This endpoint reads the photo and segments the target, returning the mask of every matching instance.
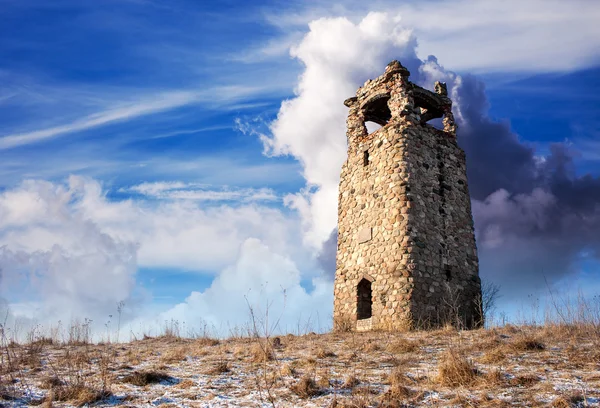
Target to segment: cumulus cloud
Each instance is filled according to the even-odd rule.
[[[301,284],[302,276],[295,263],[287,256],[277,253],[258,239],[249,238],[242,244],[239,256],[235,263],[222,271],[214,280],[209,288],[202,292],[193,292],[186,300],[160,315],[158,321],[172,320],[190,322],[202,322],[222,333],[235,328],[245,330],[252,321],[251,310],[259,329],[278,332],[294,331],[299,325],[304,328],[308,324],[309,330],[328,329],[331,325],[333,301],[333,286],[331,281],[317,277],[312,280],[313,290],[309,293]]]
[[[139,243],[138,260],[140,266],[147,267],[180,268],[184,270],[208,273],[213,273],[234,262],[238,255],[240,245],[247,238],[254,237],[262,240],[282,252],[296,254],[298,245],[294,232],[298,230],[297,222],[294,216],[285,214],[276,208],[271,208],[250,203],[238,203],[209,205],[202,201],[176,199],[156,202],[133,199],[118,201],[107,199],[106,193],[98,182],[88,179],[74,178],[72,182],[81,193],[80,200],[72,205],[85,216],[94,220],[107,233],[120,239]]]
[[[37,319],[45,323],[74,318],[91,318],[98,323],[103,323],[109,314],[115,314],[117,302],[125,301],[131,308],[151,299],[135,285],[139,267],[175,268],[197,273],[219,274],[222,269],[226,277],[217,279],[213,286],[221,291],[213,296],[230,301],[227,286],[214,286],[221,282],[232,282],[228,277],[231,265],[235,265],[236,274],[243,275],[252,260],[256,261],[255,269],[248,269],[249,278],[241,280],[239,276],[232,279],[242,286],[254,279],[256,284],[272,282],[279,288],[283,285],[293,293],[307,293],[300,285],[299,270],[304,270],[304,279],[319,274],[313,260],[297,241],[298,222],[293,215],[286,215],[281,210],[248,204],[203,206],[194,201],[182,200],[154,203],[143,200],[110,200],[106,198],[107,190],[96,180],[73,176],[65,183],[53,183],[42,181],[26,181],[19,186],[0,194],[0,267],[2,274],[0,289],[13,306],[13,314]],[[131,319],[134,312],[144,314],[139,308],[126,317]],[[226,306],[215,304],[210,307],[221,309]],[[240,313],[246,309],[238,309],[234,313]],[[261,270],[262,275],[252,275]]]
[[[0,195],[0,223],[3,227],[0,231],[0,268],[2,272],[1,289],[11,302],[30,304],[28,317],[33,317],[45,323],[48,319],[68,321],[78,313],[92,319],[104,318],[113,311],[118,301],[133,301],[132,296],[137,268],[136,254],[137,250],[135,243],[120,240],[103,233],[97,225],[76,211],[68,211],[68,205],[74,198],[74,191],[65,186],[39,181],[26,182],[18,189],[7,191]]]

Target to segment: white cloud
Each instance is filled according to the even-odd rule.
[[[216,190],[210,190],[208,185],[191,183],[173,182],[154,182],[152,183],[144,183],[126,188],[119,189],[122,192],[131,192],[158,199],[177,200],[212,201],[238,201],[242,202],[263,201],[274,201],[279,199],[273,190],[268,188],[223,188]]]
[[[368,11],[383,11],[401,15],[405,26],[412,28],[419,39],[418,55],[423,59],[432,54],[437,56],[449,69],[482,72],[505,71],[522,71],[533,72],[560,71],[588,67],[600,61],[600,27],[596,24],[600,17],[600,9],[594,1],[578,0],[567,2],[560,0],[530,0],[482,1],[474,2],[467,0],[414,2],[398,2],[387,0],[366,3],[356,0],[320,2],[318,6],[312,4],[290,9],[279,10],[266,16],[266,21],[282,30],[281,44],[289,43],[289,35],[320,16],[345,16],[358,22]],[[274,40],[270,40],[267,49],[279,49]]]
[[[299,325],[304,325],[310,321],[314,323],[310,330],[317,330],[317,324],[322,330],[331,327],[333,299],[333,286],[330,280],[317,278],[313,280],[314,290],[309,293],[301,285],[301,274],[296,265],[289,257],[277,253],[258,239],[249,238],[242,244],[239,256],[234,265],[227,267],[215,279],[210,287],[202,292],[192,292],[186,301],[161,314],[157,321],[173,320],[187,322],[196,322],[203,321],[223,334],[230,328],[243,328],[250,323],[250,307],[254,312],[258,324],[264,323],[268,311],[269,317],[270,329],[274,329],[275,323],[279,320],[278,331],[289,332]]]
[[[297,229],[297,220],[277,209],[250,204],[235,203],[231,205],[205,206],[194,200],[169,200],[152,203],[145,200],[133,200],[113,201],[106,198],[102,185],[95,180],[72,176],[67,185],[36,181],[29,181],[0,195],[0,221],[4,227],[0,231],[0,245],[4,244],[15,250],[34,251],[48,251],[57,243],[68,242],[72,245],[77,245],[78,238],[64,224],[72,218],[82,223],[91,222],[104,233],[123,242],[131,242],[139,245],[138,260],[140,267],[166,267],[211,273],[235,261],[241,242],[250,237],[256,237],[285,253],[293,253],[296,245],[293,231]]]
[[[127,188],[122,188],[118,191],[125,192],[129,191],[149,196],[158,196],[162,194],[167,191],[182,189],[187,187],[191,187],[189,183],[177,182],[147,182]]]
[[[300,270],[309,278],[319,274],[314,257],[299,244],[298,220],[278,209],[243,204],[202,207],[188,200],[173,200],[155,205],[139,200],[112,201],[106,198],[106,190],[95,180],[72,176],[66,185],[41,181],[27,181],[16,188],[0,193],[0,267],[2,271],[1,291],[16,305],[30,305],[12,311],[35,311],[35,317],[44,322],[69,321],[71,316],[90,317],[100,322],[115,311],[117,301],[125,300],[131,304],[141,300],[136,292],[136,275],[138,267],[160,267],[214,274],[224,273],[224,277],[217,276],[210,293],[223,289],[213,296],[233,301],[226,286],[218,287],[224,282],[239,284],[237,295],[243,300],[242,286],[255,285],[253,279],[287,287],[293,295],[311,297],[300,286]],[[186,184],[174,183],[162,185],[163,189]],[[161,191],[161,185],[149,186],[149,191]],[[244,311],[243,307],[231,312],[239,314]],[[332,296],[328,291],[319,296]],[[222,311],[213,311],[216,316]],[[231,278],[234,269],[236,277]]]
[[[455,70],[469,70],[473,72],[508,71],[560,71],[589,66],[600,59],[600,28],[597,23],[600,18],[600,8],[593,2],[582,0],[566,2],[559,0],[501,1],[480,1],[456,0],[412,3],[400,6],[399,11],[408,25],[414,27],[422,52],[421,57],[431,54],[436,55],[449,68]]]
[[[55,323],[59,320],[69,321],[73,314],[95,319],[106,317],[119,301],[130,300],[135,284],[135,275],[137,270],[136,253],[137,249],[134,243],[120,240],[105,233],[92,221],[69,209],[69,203],[73,198],[73,190],[46,182],[25,182],[21,188],[0,194],[0,269],[2,273],[1,287],[3,295],[8,295],[11,301],[33,304],[27,309],[34,312],[32,316],[42,323],[52,318]]]

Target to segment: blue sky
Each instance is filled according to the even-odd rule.
[[[482,2],[475,6],[467,0],[414,2],[286,2],[214,2],[141,0],[82,2],[72,1],[0,0],[0,247],[1,289],[14,317],[41,323],[93,316],[98,321],[113,313],[117,302],[126,301],[128,322],[135,327],[149,327],[171,317],[193,325],[202,320],[216,326],[243,324],[247,317],[247,299],[260,305],[264,295],[285,312],[285,324],[293,325],[301,319],[326,321],[331,312],[331,262],[325,262],[335,226],[337,178],[345,147],[343,100],[367,79],[378,75],[389,60],[399,59],[411,69],[413,80],[429,87],[438,77],[447,81],[460,97],[454,107],[465,112],[462,136],[458,137],[477,172],[472,188],[482,276],[505,287],[503,309],[545,288],[531,265],[554,264],[547,274],[557,285],[565,279],[575,280],[592,291],[597,289],[598,241],[592,230],[600,216],[600,127],[597,119],[600,103],[600,34],[597,27],[600,7],[583,0],[568,8],[561,1]],[[530,243],[531,250],[515,254],[510,274],[505,269],[516,248]],[[489,146],[503,140],[496,154]],[[516,215],[523,218],[520,226],[512,225]],[[550,228],[560,218],[562,229]],[[525,273],[524,285],[514,280]]]

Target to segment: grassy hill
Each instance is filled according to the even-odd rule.
[[[553,407],[600,406],[600,329],[592,324],[564,325],[548,324],[543,326],[507,326],[473,331],[442,330],[401,333],[378,332],[289,335],[274,337],[241,337],[217,340],[205,337],[190,339],[167,335],[119,344],[90,344],[80,341],[61,342],[50,338],[39,338],[22,345],[11,343],[2,348],[1,372],[2,406],[28,406],[39,405],[47,407],[87,406],[174,407],[256,406],[297,407],[380,407],[447,406],[501,407],[506,406],[548,406]]]

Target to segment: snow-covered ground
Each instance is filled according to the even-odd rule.
[[[508,327],[495,329],[461,332],[450,330],[404,333],[349,333],[295,336],[290,335],[267,339],[242,338],[223,340],[159,337],[124,344],[74,345],[38,342],[31,345],[2,347],[1,407],[21,407],[39,405],[51,407],[97,406],[164,407],[330,407],[473,406],[600,406],[600,336],[592,330],[560,327]]]

